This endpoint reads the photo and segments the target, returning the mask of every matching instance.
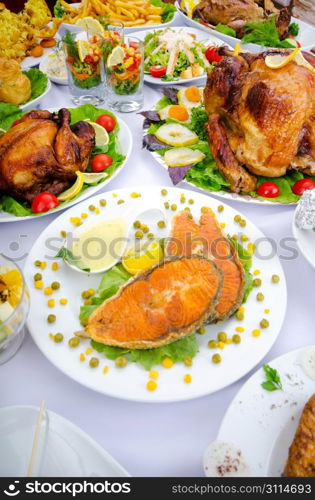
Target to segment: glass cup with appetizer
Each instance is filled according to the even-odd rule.
[[[106,59],[105,66],[107,90],[107,97],[109,106],[115,110],[121,112],[131,112],[139,110],[143,104],[143,67],[144,55],[143,42],[134,37],[128,36],[119,44],[115,46]]]
[[[106,63],[107,58],[110,53],[115,47],[123,42],[124,34],[124,24],[121,22],[113,19],[109,19],[103,16],[98,19],[103,28],[103,51],[104,63]]]
[[[67,31],[63,39],[63,43],[66,56],[66,61],[68,76],[69,88],[74,104],[79,105],[86,103],[90,103],[97,105],[104,102],[105,84],[105,78],[102,54],[104,41],[101,36],[84,32],[75,35]]]
[[[25,334],[25,324],[29,310],[29,293],[27,288],[21,271],[15,263],[4,256],[0,253],[0,365],[4,363],[16,354],[23,341]]]

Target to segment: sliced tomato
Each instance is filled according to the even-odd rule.
[[[260,196],[268,198],[274,198],[279,196],[280,194],[280,189],[278,185],[272,182],[264,182],[258,187],[256,193]]]
[[[298,180],[294,185],[293,184],[292,190],[294,194],[301,196],[306,190],[315,189],[315,183],[312,179],[306,178]]]
[[[93,172],[101,172],[106,169],[112,164],[113,160],[109,155],[105,154],[99,154],[94,157],[92,161],[91,167]]]
[[[216,47],[208,47],[205,53],[205,56],[210,63],[216,62],[220,62],[221,61],[223,57],[218,54],[217,51]]]
[[[51,193],[47,192],[43,192],[39,194],[33,199],[33,201],[31,207],[32,212],[37,213],[41,213],[46,212],[52,209],[57,207],[59,205],[59,201],[56,196]]]
[[[149,67],[150,75],[156,78],[160,78],[166,74],[167,68],[166,66],[158,65],[153,65]]]

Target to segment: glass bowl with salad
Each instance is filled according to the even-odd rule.
[[[105,77],[103,59],[103,51],[104,39],[96,34],[89,35],[85,32],[75,35],[68,31],[63,38],[63,45],[66,56],[66,61],[68,76],[69,88],[74,104],[78,105],[86,103],[91,103],[95,105],[100,104],[104,102],[105,92]]]
[[[107,90],[107,98],[110,106],[117,111],[124,112],[130,112],[139,110],[142,106],[143,102],[143,65],[144,55],[143,42],[135,37],[128,36],[111,51],[106,60],[105,66]]]

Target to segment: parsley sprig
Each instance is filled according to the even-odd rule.
[[[283,389],[280,377],[276,369],[273,369],[271,366],[267,365],[263,365],[263,369],[265,374],[266,380],[261,385],[264,389],[271,392],[277,390],[283,390]]]

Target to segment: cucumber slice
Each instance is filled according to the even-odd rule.
[[[182,147],[169,150],[164,154],[164,160],[169,167],[173,167],[184,166],[198,163],[204,159],[205,154],[198,150],[193,150],[189,148],[185,147]]]
[[[162,125],[155,133],[156,138],[162,142],[168,145],[176,147],[187,146],[197,143],[199,139],[196,133],[190,130],[186,127],[180,124],[175,123],[171,123]]]

